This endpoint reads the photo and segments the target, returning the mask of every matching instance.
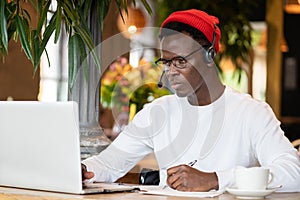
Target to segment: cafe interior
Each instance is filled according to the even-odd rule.
[[[217,57],[216,61],[222,82],[243,93],[248,93],[256,99],[267,102],[273,110],[276,116],[281,122],[281,126],[287,137],[300,152],[300,76],[300,30],[298,26],[300,19],[300,1],[295,0],[223,1],[211,0],[181,1],[147,0],[149,8],[145,6],[142,0],[127,3],[127,13],[123,10],[118,10],[117,4],[112,1],[101,26],[96,19],[89,21],[95,45],[100,49],[101,66],[99,71],[92,58],[87,62],[91,69],[89,73],[92,80],[87,80],[88,84],[96,85],[87,88],[81,84],[85,80],[84,69],[79,69],[78,74],[71,82],[69,62],[71,58],[68,50],[69,32],[62,27],[59,38],[55,41],[53,33],[46,47],[48,53],[43,53],[36,71],[23,48],[20,41],[10,40],[7,53],[0,63],[0,101],[43,101],[48,102],[73,100],[78,102],[79,106],[85,106],[87,101],[93,102],[96,96],[96,110],[82,111],[92,116],[99,126],[99,131],[93,142],[104,141],[105,146],[115,139],[118,135],[139,110],[146,104],[161,96],[171,94],[169,89],[156,87],[161,77],[162,69],[153,63],[159,56],[157,35],[160,22],[171,12],[182,9],[197,8],[205,10],[219,17],[222,36],[227,35],[228,42],[221,40],[220,53],[225,56]],[[156,169],[157,165],[154,157],[150,155],[136,166],[135,170],[140,171],[145,168]],[[36,10],[28,1],[24,1],[23,6],[31,16],[37,16]],[[87,96],[80,98],[70,91],[78,88],[89,91]],[[137,183],[139,178],[129,174],[118,182]],[[240,35],[236,32],[226,33],[226,25],[222,22],[230,24],[231,28],[249,34],[248,37]],[[47,17],[49,23],[57,6],[56,1],[52,1]],[[39,18],[31,17],[31,26],[37,26]],[[230,48],[233,42],[245,44],[239,49],[238,45]],[[89,152],[82,152],[82,158],[90,156]],[[239,15],[243,20],[235,20]],[[237,55],[237,51],[244,51]],[[233,38],[238,37],[239,41]]]

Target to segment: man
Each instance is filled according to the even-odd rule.
[[[241,94],[223,85],[219,79],[213,60],[215,55],[219,50],[220,31],[218,27],[218,19],[202,11],[192,9],[172,13],[162,24],[160,33],[161,45],[161,57],[156,63],[164,65],[164,70],[169,84],[176,94],[165,96],[154,101],[138,113],[133,120],[110,146],[98,155],[83,161],[83,177],[92,181],[107,181],[112,182],[126,174],[139,160],[149,153],[154,152],[160,169],[160,184],[182,191],[208,191],[213,189],[221,190],[234,185],[234,172],[237,167],[251,167],[258,166],[269,168],[274,177],[269,186],[274,187],[282,184],[281,191],[291,192],[300,191],[300,162],[297,152],[285,136],[280,128],[280,124],[267,104],[253,99],[248,94]]]

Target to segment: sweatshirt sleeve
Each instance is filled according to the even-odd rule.
[[[277,191],[288,192],[300,192],[300,161],[299,156],[297,150],[293,147],[288,138],[284,136],[284,133],[280,127],[280,122],[276,118],[270,107],[266,104],[264,104],[264,107],[259,109],[255,110],[255,118],[250,125],[252,128],[252,133],[250,137],[255,156],[259,163],[261,167],[268,168],[273,175],[273,179],[269,185],[269,187],[277,187],[282,184],[282,187]]]
[[[234,177],[235,179],[234,174],[235,168],[231,168],[231,169],[221,171],[217,171],[216,173],[218,178],[219,186],[219,190],[221,191],[225,191],[227,187],[229,187],[233,185],[234,185]]]
[[[119,178],[123,176],[131,169],[135,166],[138,161],[151,152],[151,148],[150,148],[143,143],[125,134],[121,134],[112,144],[99,154],[86,159],[82,163],[86,166],[88,171],[94,172],[95,176],[89,181],[104,182],[114,182]]]
[[[153,151],[153,147],[151,137],[148,136],[149,130],[148,126],[149,116],[147,110],[143,110],[145,111],[140,111],[124,130],[109,146],[98,155],[93,156],[87,159],[82,162],[86,166],[88,171],[94,172],[95,176],[89,181],[106,182],[114,182],[119,178],[123,176],[137,164],[143,157],[147,155]]]

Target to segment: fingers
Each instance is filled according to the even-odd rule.
[[[170,187],[176,190],[183,191],[187,191],[188,187],[187,189],[188,185],[187,184],[186,178],[176,175],[174,176],[177,176],[175,181],[171,184],[170,183]]]
[[[88,179],[90,179],[94,177],[94,173],[92,172],[87,171],[86,166],[83,164],[81,164],[82,174],[82,178],[83,180]]]
[[[94,173],[92,172],[86,172],[88,171],[84,172],[84,179],[90,179],[94,177]]]
[[[177,166],[172,167],[167,170],[167,175],[170,176],[180,172],[184,170],[190,166],[184,165],[179,165]]]
[[[187,169],[190,167],[186,165],[180,165],[168,169],[167,172],[168,177],[167,178],[167,184],[172,188],[178,190],[186,190],[182,188],[185,188],[186,184],[186,181]]]
[[[171,175],[167,177],[167,183],[171,188],[175,189],[179,183],[178,184],[178,179],[181,177],[177,175],[179,174],[171,174]]]
[[[182,180],[178,181],[174,184],[174,189],[180,191],[193,191],[193,187],[192,189],[188,184],[188,183],[187,179],[183,178]]]

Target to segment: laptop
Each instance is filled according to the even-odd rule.
[[[0,101],[0,186],[5,186],[30,189],[58,192],[77,194],[100,193],[130,191],[137,189],[130,186],[105,183],[100,183],[89,185],[89,187],[83,186],[82,182],[81,167],[80,143],[78,107],[77,102],[49,102],[27,101]]]

